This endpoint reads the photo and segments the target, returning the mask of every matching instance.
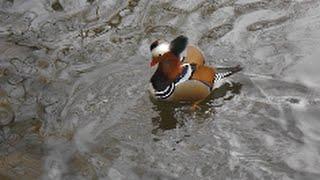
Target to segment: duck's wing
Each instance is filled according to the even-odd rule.
[[[205,60],[202,52],[197,48],[195,46],[189,45],[188,47],[187,45],[186,54],[186,58],[184,62],[192,64],[196,64],[196,66],[203,66],[205,62]]]
[[[202,82],[209,86],[211,89],[213,86],[213,84],[215,80],[215,76],[216,72],[214,68],[213,67],[203,66],[197,66],[194,71],[191,78],[189,79],[201,81]]]

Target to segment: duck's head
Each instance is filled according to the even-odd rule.
[[[157,40],[153,42],[150,46],[150,50],[152,55],[152,59],[150,65],[151,67],[161,62],[166,54],[171,54],[179,58],[179,57],[182,51],[183,52],[186,47],[188,42],[188,38],[184,36],[180,35],[182,36],[179,36],[170,42],[170,43],[163,40]]]

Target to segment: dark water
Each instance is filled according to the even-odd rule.
[[[0,179],[202,179],[276,179],[291,180],[320,179],[320,70],[320,2],[316,0],[218,0],[160,1],[64,0],[0,0],[0,172]],[[201,110],[194,112],[189,111],[189,105],[164,104],[151,101],[146,90],[149,78],[154,70],[149,68],[149,44],[160,37],[169,40],[183,33],[190,38],[190,42],[201,47],[209,64],[221,66],[240,64],[246,69],[233,77],[201,104]]]

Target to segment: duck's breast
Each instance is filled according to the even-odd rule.
[[[192,102],[202,100],[206,98],[211,92],[210,87],[203,83],[203,82],[196,80],[187,80],[187,81],[180,83],[176,86],[174,91],[172,95],[168,98],[167,99],[168,101],[181,102],[181,101]]]

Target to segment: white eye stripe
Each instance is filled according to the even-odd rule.
[[[154,57],[165,54],[165,53],[170,51],[170,47],[169,49],[170,44],[166,42],[160,44],[152,50],[152,56]]]

